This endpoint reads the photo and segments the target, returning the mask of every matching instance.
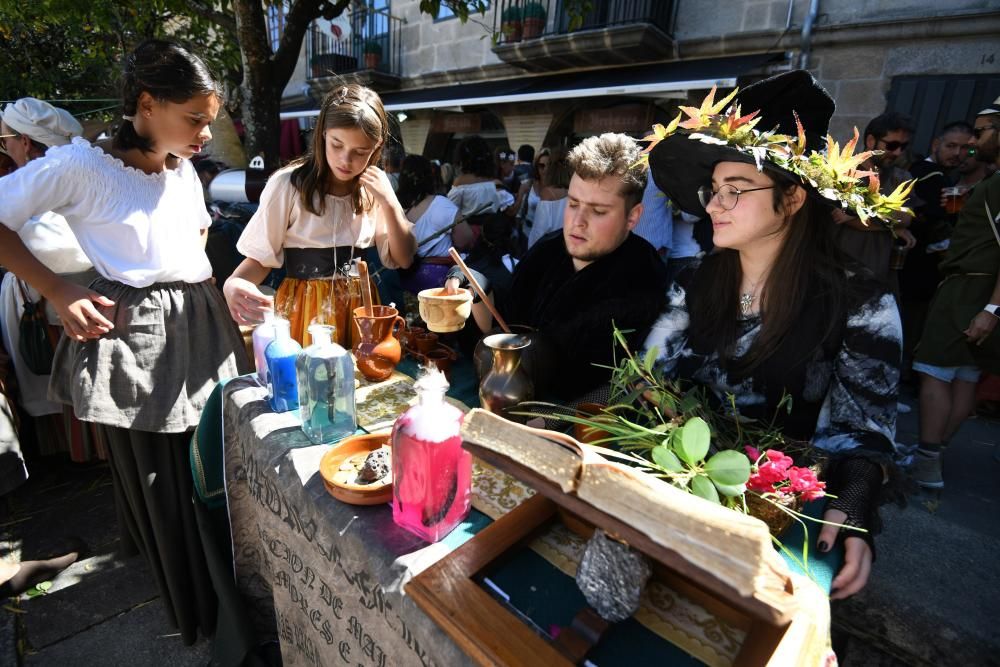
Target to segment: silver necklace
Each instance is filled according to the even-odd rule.
[[[754,301],[755,301],[757,288],[759,281],[757,283],[753,283],[749,292],[741,293],[739,300],[739,305],[743,316],[748,316],[752,314],[752,309]]]

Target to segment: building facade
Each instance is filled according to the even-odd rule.
[[[333,21],[317,20],[303,48],[300,64],[285,92],[284,118],[313,117],[325,91],[341,79],[359,80],[379,90],[388,109],[400,120],[398,135],[406,151],[448,161],[455,141],[468,134],[481,134],[496,146],[572,144],[583,136],[613,130],[643,136],[653,122],[665,122],[675,115],[677,105],[701,99],[713,84],[726,89],[795,67],[808,67],[833,96],[838,104],[830,131],[842,138],[888,108],[912,114],[919,124],[913,147],[917,154],[926,151],[936,129],[950,120],[967,119],[1000,93],[1000,0],[947,0],[937,3],[909,0],[591,0],[587,15],[573,17],[560,0],[494,0],[485,16],[475,15],[465,24],[452,17],[433,18],[419,13],[419,0],[369,0],[369,9],[357,9]]]

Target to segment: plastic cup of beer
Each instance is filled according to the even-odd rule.
[[[959,186],[942,188],[942,196],[944,199],[946,212],[950,214],[956,214],[960,212],[964,204],[967,189]]]

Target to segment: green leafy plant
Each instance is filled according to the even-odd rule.
[[[364,54],[381,56],[383,51],[381,42],[377,40],[371,39],[364,42],[363,51]]]
[[[523,7],[521,11],[521,16],[523,20],[534,19],[540,20],[544,22],[547,18],[547,11],[544,5],[538,2],[528,2]]]
[[[502,23],[517,23],[521,21],[522,15],[520,6],[516,5],[513,5],[503,10],[501,17]]]

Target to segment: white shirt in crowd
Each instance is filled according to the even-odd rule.
[[[189,160],[181,160],[178,167],[155,174],[147,174],[131,167],[81,138],[74,138],[71,144],[52,148],[43,157],[31,161],[3,179],[0,200],[0,222],[17,232],[33,217],[49,211],[63,216],[98,273],[106,278],[139,288],[162,282],[201,282],[211,277],[212,272],[199,235],[212,224],[205,206],[201,183]]]
[[[237,250],[242,254],[257,261],[265,267],[278,268],[284,265],[284,248],[323,248],[349,246],[360,248],[377,246],[380,259],[386,268],[399,268],[389,253],[389,240],[387,224],[377,203],[373,203],[370,210],[355,214],[351,195],[339,196],[327,195],[323,215],[317,215],[303,208],[299,191],[292,184],[291,177],[294,167],[287,167],[272,174],[261,195],[258,209],[247,225],[237,244]]]
[[[568,199],[564,197],[557,200],[540,200],[536,208],[534,221],[530,229],[528,237],[528,248],[532,247],[541,237],[563,227],[564,214]]]
[[[447,196],[459,209],[463,217],[503,211],[514,203],[515,197],[505,190],[499,189],[493,181],[484,181],[475,183],[453,186]]]
[[[458,207],[446,197],[438,195],[432,199],[430,204],[414,225],[414,234],[418,243],[453,224],[459,211]],[[443,233],[434,239],[422,244],[418,247],[417,254],[421,257],[447,257],[452,242],[450,233]]]

